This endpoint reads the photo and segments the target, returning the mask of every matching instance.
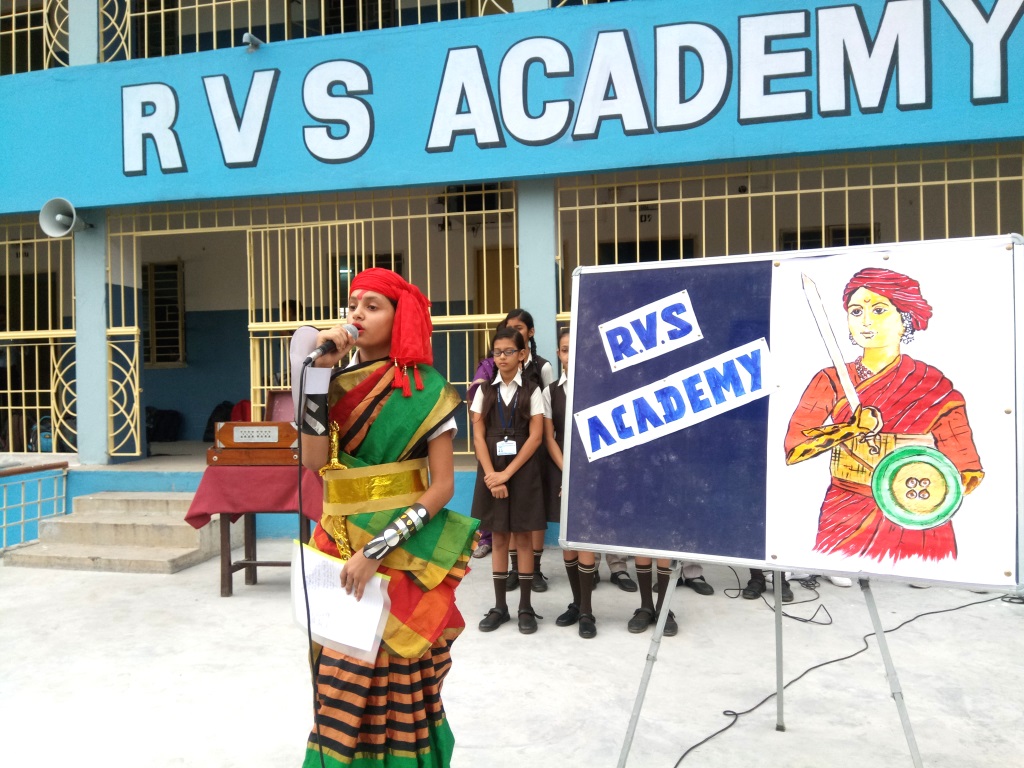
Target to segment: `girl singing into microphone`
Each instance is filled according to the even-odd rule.
[[[312,658],[317,694],[315,725],[307,744],[305,768],[352,766],[412,766],[449,767],[454,741],[439,694],[451,663],[450,646],[465,626],[453,593],[466,572],[477,522],[445,508],[454,491],[453,438],[457,428],[452,416],[462,401],[458,393],[432,366],[430,303],[417,288],[389,270],[372,268],[352,280],[348,320],[358,331],[358,340],[342,325],[320,332],[307,326],[296,331],[291,347],[294,382],[299,380],[304,356],[329,339],[336,347],[318,358],[306,373],[306,399],[299,415],[304,465],[324,473],[324,511],[311,540],[316,549],[347,560],[341,575],[342,587],[359,599],[375,573],[387,574],[390,607],[376,660],[369,663],[324,647]],[[334,368],[355,346],[356,352],[348,368]]]

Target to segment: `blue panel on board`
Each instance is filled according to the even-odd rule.
[[[706,420],[588,462],[587,445],[592,436],[573,427],[569,471],[568,516],[564,537],[570,542],[601,547],[613,546],[652,551],[685,552],[761,560],[765,557],[765,492],[768,397],[759,397]],[[734,264],[695,264],[585,271],[578,275],[572,372],[574,414],[663,380],[675,381],[674,375],[760,339],[769,342],[771,260]],[[685,290],[690,303],[686,317],[697,319],[702,339],[613,372],[599,329],[606,322]],[[654,432],[666,414],[656,397],[647,429]],[[707,390],[703,402],[715,402]],[[640,331],[653,328],[640,321]],[[628,428],[638,433],[639,424]]]

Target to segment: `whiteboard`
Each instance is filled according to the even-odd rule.
[[[573,302],[560,543],[566,548],[614,551],[770,568],[1006,588],[1019,584],[1021,507],[1018,497],[1021,394],[1016,379],[1018,348],[1014,262],[1021,252],[1020,238],[1003,236],[656,263],[578,268],[573,274]],[[854,383],[854,398],[882,409],[879,437],[855,437],[843,446],[861,442],[860,452],[882,448],[859,476],[857,451],[838,446],[799,461],[787,462],[786,440],[798,418],[823,395],[809,385],[824,371],[836,369],[808,301],[804,275],[815,284],[825,325],[832,330],[843,365],[899,347],[890,363]],[[912,502],[877,499],[917,466],[903,443],[929,442],[934,466],[948,466],[945,515],[933,528],[922,528]],[[914,331],[912,340],[882,348],[880,332],[850,324],[863,322],[859,298],[847,305],[843,292],[863,274],[882,281],[879,285],[918,285],[895,298],[869,292],[855,296],[880,296],[875,312],[912,305],[927,326]],[[842,405],[829,404],[828,413],[843,414]]]

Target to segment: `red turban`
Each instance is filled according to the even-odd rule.
[[[394,388],[401,387],[405,396],[412,396],[406,371],[408,366],[412,366],[417,389],[423,389],[416,364],[432,365],[433,355],[431,340],[433,328],[429,310],[430,302],[416,287],[391,270],[380,268],[369,268],[359,273],[351,283],[351,291],[372,291],[388,298],[396,303],[391,342],[391,356],[395,364]]]
[[[905,275],[887,269],[865,268],[854,275],[848,283],[844,292],[844,307],[848,308],[853,293],[860,288],[864,288],[889,299],[898,311],[910,313],[913,330],[926,330],[933,309],[922,296],[919,282]]]

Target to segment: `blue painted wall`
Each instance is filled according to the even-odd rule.
[[[187,366],[180,368],[146,368],[142,374],[143,406],[175,410],[183,414],[179,440],[202,440],[206,422],[214,406],[224,400],[235,402],[249,397],[250,369],[247,319],[245,310],[187,312],[185,319]]]
[[[175,472],[99,470],[69,470],[67,482],[67,511],[71,514],[74,510],[74,498],[81,496],[104,492],[194,492],[198,487],[202,472]]]

